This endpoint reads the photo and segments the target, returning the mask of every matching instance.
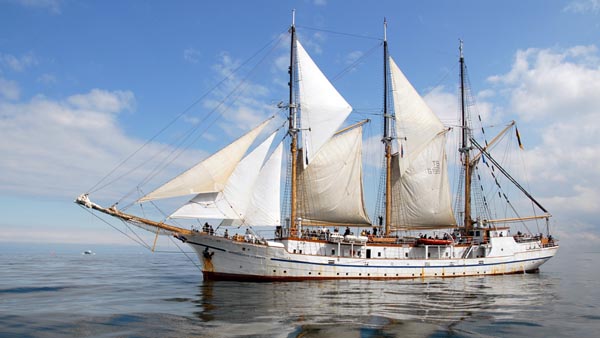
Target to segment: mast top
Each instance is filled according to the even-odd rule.
[[[387,21],[385,17],[384,18],[384,41],[387,41]]]
[[[459,45],[460,57],[461,59],[465,58],[463,56],[463,40],[461,39],[459,39]]]
[[[292,11],[292,27],[295,27],[295,14],[296,10],[294,8]]]

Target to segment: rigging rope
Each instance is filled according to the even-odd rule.
[[[195,106],[224,83],[229,80],[242,68],[276,41],[274,45],[277,46],[282,38],[283,34],[279,33],[277,38],[271,40],[232,71],[229,75],[225,77],[211,88],[204,94],[187,107],[154,135],[135,151],[122,161],[98,182],[88,190],[88,193],[95,192],[108,186],[139,169],[144,163],[141,164],[127,171],[121,175],[102,185],[101,184],[105,181],[125,164],[128,162],[143,149],[147,147],[154,140],[163,133]],[[185,134],[191,134],[200,127],[194,127]],[[207,116],[203,118],[201,122],[209,118],[215,110],[212,110]],[[153,155],[150,159],[154,159],[162,150]],[[188,136],[179,144],[181,144],[190,136]],[[170,164],[176,157],[169,162]],[[203,123],[198,123],[199,126]],[[131,191],[127,196],[131,194]]]
[[[310,27],[306,26],[296,25],[297,28],[299,28],[316,31],[324,32],[332,34],[365,39],[382,41],[381,37],[375,37],[366,35],[362,35],[349,33],[340,32],[319,28]]]

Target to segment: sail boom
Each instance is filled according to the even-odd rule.
[[[543,215],[539,215],[522,217],[508,218],[501,219],[483,220],[482,222],[483,224],[504,223],[510,223],[540,219],[547,219],[553,216],[550,214],[545,214]]]
[[[455,224],[447,224],[439,225],[441,224],[429,225],[397,225],[397,226],[392,224],[390,228],[394,231],[409,231],[430,230],[451,229],[459,227]]]
[[[332,227],[330,226],[339,227],[369,227],[373,226],[370,222],[366,223],[353,223],[335,222],[323,221],[306,219],[302,219],[302,226],[319,226]]]

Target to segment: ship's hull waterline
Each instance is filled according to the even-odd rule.
[[[384,279],[439,278],[490,275],[517,274],[537,272],[540,266],[555,255],[559,245],[542,245],[541,241],[518,243],[511,237],[491,239],[490,243],[471,246],[466,245],[428,246],[365,244],[332,243],[323,241],[308,241],[300,239],[286,239],[275,241],[268,241],[264,244],[230,240],[221,237],[199,234],[184,237],[184,241],[196,251],[202,263],[203,276],[207,280],[290,281],[338,279]],[[507,256],[495,253],[508,252]]]

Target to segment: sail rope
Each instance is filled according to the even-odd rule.
[[[133,189],[118,202],[120,202],[135,192],[140,186],[145,185],[170,165],[202,137],[202,135],[214,125],[219,119],[225,115],[229,108],[221,109],[228,100],[235,101],[241,96],[243,91],[238,89],[247,84],[247,81],[251,74],[257,69],[259,65],[263,63],[268,55],[278,46],[275,44],[269,53],[267,53],[240,82],[212,109],[206,118],[188,131],[178,144],[142,181],[138,186]],[[188,141],[193,135],[203,124],[202,122],[218,110],[219,112],[218,116],[204,126],[203,130],[194,138],[190,141]],[[130,207],[134,202],[126,207]]]
[[[175,245],[180,251],[180,252],[184,254],[187,259],[200,271],[202,271],[202,267],[196,263],[196,261],[192,258],[190,257],[186,251],[182,249],[180,245],[172,238],[174,237],[169,236],[169,238]]]
[[[363,63],[364,60],[370,56],[381,47],[382,43],[378,43],[378,44],[370,48],[367,52],[363,54],[353,62],[349,65],[343,69],[331,78],[331,81],[334,82],[342,78],[349,73],[356,69],[356,68],[359,64]]]
[[[330,30],[319,28],[310,27],[306,26],[296,25],[297,28],[300,28],[310,30],[323,32],[333,34],[351,37],[366,39],[373,40],[382,41],[382,37],[375,37],[366,35],[362,35],[350,33],[340,32]]]
[[[94,213],[92,209],[85,207],[81,204],[80,207],[101,221],[119,232],[131,240],[143,247],[147,249],[151,249],[151,247],[137,236],[139,240],[136,239],[131,236],[127,233],[115,226],[108,222],[104,219],[99,216],[95,213]],[[131,231],[134,233],[136,232]]]
[[[220,87],[225,82],[232,79],[234,75],[270,46],[271,50],[261,60],[254,68],[256,68],[279,44],[285,34],[279,33],[276,38],[272,39],[238,66],[232,70],[230,74],[226,76],[213,86],[208,91],[177,115],[165,126],[143,144],[136,150],[122,161],[98,182],[88,190],[88,193],[95,192],[115,183],[117,181],[137,170],[145,164],[158,156],[164,149],[157,152],[149,159],[140,165],[136,166],[111,180],[105,183],[106,180],[127,163],[136,155],[149,145],[169,128],[184,116],[188,112],[199,103]],[[188,131],[179,143],[181,146],[202,124],[202,122],[210,118],[217,109],[216,108],[211,111],[195,126]],[[193,142],[184,149],[185,151],[200,137],[196,137]],[[172,159],[167,163],[172,163],[181,153]],[[156,176],[149,173],[150,178]],[[148,177],[142,182],[147,183]],[[217,121],[216,120],[211,123],[211,125]],[[126,196],[136,191],[134,190]],[[207,127],[202,133],[206,132]],[[247,80],[246,76],[243,81]],[[169,156],[175,151],[174,149]],[[166,157],[164,161],[168,161]],[[156,170],[161,166],[157,166]],[[221,115],[225,112],[221,112]]]

